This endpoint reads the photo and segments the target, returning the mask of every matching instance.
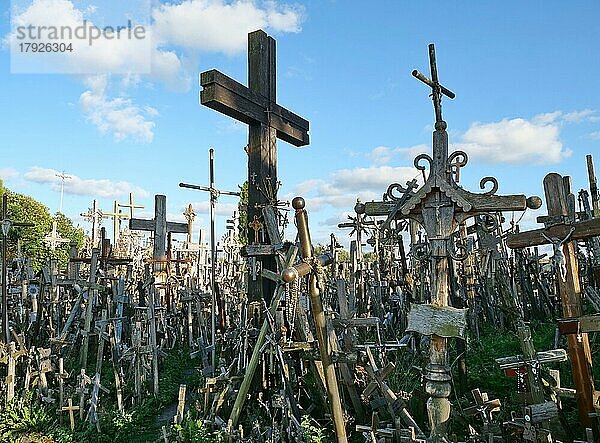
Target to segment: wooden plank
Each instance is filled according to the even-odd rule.
[[[270,204],[263,209],[263,216],[265,227],[270,243],[274,245],[279,245],[283,243],[279,229],[278,221],[276,213],[274,208]]]
[[[408,322],[407,331],[411,331],[418,332],[424,335],[430,336],[434,335],[447,338],[452,337],[464,337],[467,325],[467,309],[459,309],[447,306],[436,306],[425,304],[413,304],[407,316]]]
[[[264,256],[270,256],[275,254],[275,249],[273,245],[247,245],[241,248],[241,254],[243,257]]]
[[[517,234],[507,235],[506,245],[510,248],[515,249],[546,244],[549,242],[542,236],[542,233],[551,238],[556,237],[563,239],[567,236],[571,228],[571,225],[557,225],[547,229],[542,228]],[[571,240],[581,240],[591,237],[600,236],[600,219],[592,219],[578,222],[574,225],[575,229],[571,236]]]
[[[600,331],[600,315],[590,315],[584,316],[579,318],[580,326],[580,331],[586,333],[592,332],[596,332]]]
[[[395,206],[395,202],[377,202],[374,201],[370,202],[365,202],[365,214],[369,216],[386,216],[393,210]]]

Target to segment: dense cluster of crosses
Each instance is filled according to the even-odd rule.
[[[201,103],[249,125],[247,178],[248,199],[239,205],[245,216],[234,212],[221,239],[217,240],[214,211],[218,196],[240,197],[240,192],[215,188],[214,151],[209,150],[209,186],[180,183],[181,187],[210,193],[211,242],[193,239],[195,212],[190,204],[183,212],[187,224],[167,220],[167,196],[155,195],[153,219],[135,218],[133,194],[127,204],[114,201],[112,212],[103,212],[95,201],[83,216],[92,226],[84,246],[62,236],[55,221],[43,239],[50,256],[57,250],[70,251],[66,268],[52,258],[40,269],[33,269],[26,255],[6,256],[11,227],[26,229],[32,225],[11,219],[4,194],[2,218],[2,326],[0,364],[5,376],[0,392],[6,402],[21,401],[32,391],[34,401],[54,409],[71,429],[92,426],[101,432],[108,405],[114,404],[120,415],[161,390],[161,371],[174,349],[188,354],[200,384],[180,386],[167,420],[157,411],[158,440],[182,441],[181,429],[191,417],[202,417],[203,426],[230,441],[306,441],[320,428],[336,441],[403,442],[593,441],[599,438],[600,393],[594,389],[591,335],[600,330],[600,204],[592,157],[586,158],[590,189],[578,192],[578,209],[569,178],[550,172],[543,181],[548,214],[537,218],[541,228],[521,233],[517,223],[507,224],[503,214],[539,209],[542,202],[537,196],[497,195],[498,181],[491,176],[481,179],[482,194],[470,192],[460,185],[461,170],[469,161],[465,151],[449,152],[447,125],[442,115],[442,97],[455,98],[455,94],[439,82],[434,45],[429,46],[430,77],[415,70],[412,75],[431,89],[435,120],[431,154],[423,153],[413,161],[424,180],[389,184],[380,201],[356,202],[355,216],[338,227],[351,229],[349,254],[332,233],[330,245],[313,246],[307,215],[310,203],[298,196],[291,202],[297,234],[290,242],[283,237],[286,203],[278,200],[277,138],[298,147],[309,144],[309,122],[276,103],[275,41],[261,30],[248,34],[248,87],[215,70],[201,73]],[[500,398],[484,386],[471,386],[468,362],[471,345],[498,331],[513,332],[520,353],[494,356],[492,377],[513,376],[516,396]],[[555,322],[555,347],[535,349],[531,324]],[[112,218],[112,242],[101,223]],[[578,423],[569,422],[568,410],[578,410]],[[570,387],[562,386],[560,367],[568,376]]]

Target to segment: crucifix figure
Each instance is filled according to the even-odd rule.
[[[582,299],[576,248],[576,240],[584,240],[600,235],[600,219],[594,218],[582,221],[575,221],[575,198],[571,191],[571,178],[550,172],[543,180],[548,215],[537,217],[538,223],[544,223],[544,228],[508,235],[506,245],[512,249],[536,246],[549,243],[553,245],[555,256],[554,261],[559,263],[555,270],[565,319],[576,320],[583,315]],[[598,428],[589,414],[595,411],[594,404],[594,385],[592,365],[592,358],[588,334],[583,331],[579,334],[571,333],[567,335],[569,353],[573,374],[573,379],[577,393],[577,398],[580,420],[584,426]]]
[[[187,222],[188,228],[187,238],[188,248],[191,243],[192,243],[193,223],[194,220],[196,216],[196,214],[192,206],[192,204],[189,204],[183,214]]]
[[[431,337],[429,363],[425,372],[425,390],[429,396],[427,407],[431,431],[431,442],[437,442],[447,440],[447,427],[451,406],[448,398],[451,391],[451,379],[447,351],[447,339],[464,337],[466,325],[466,309],[457,309],[449,306],[450,281],[449,272],[450,260],[461,260],[467,257],[455,254],[452,237],[460,223],[471,217],[505,211],[522,211],[528,208],[538,209],[542,201],[537,197],[527,198],[523,195],[497,196],[497,179],[489,177],[483,179],[481,185],[492,182],[494,188],[483,194],[472,193],[457,185],[451,164],[452,160],[460,157],[462,166],[468,163],[468,155],[460,150],[448,155],[448,142],[447,123],[442,119],[441,102],[442,95],[452,99],[456,95],[439,83],[434,48],[432,43],[429,47],[431,80],[416,70],[411,74],[431,88],[436,121],[433,136],[432,156],[422,154],[416,157],[414,163],[417,169],[423,172],[427,169],[421,162],[427,161],[429,173],[424,184],[405,199],[396,197],[390,201],[365,203],[365,214],[386,216],[390,219],[409,219],[421,224],[427,235],[430,251],[426,259],[430,262],[432,277],[431,305],[413,305],[409,313],[407,330],[415,331]],[[399,198],[403,203],[397,205]]]
[[[564,244],[568,242],[575,229],[576,228],[572,226],[569,232],[565,238],[561,240],[560,238],[556,237],[549,237],[544,233],[540,234],[553,246],[553,250],[554,254],[552,258],[556,271],[560,276],[563,282],[567,281],[566,280],[567,269],[566,266],[566,258],[564,253],[562,249]]]
[[[247,220],[253,220],[255,216],[262,217],[262,209],[269,204],[276,205],[278,184],[277,175],[277,137],[297,147],[306,146],[309,142],[309,122],[301,117],[280,106],[276,101],[276,79],[275,40],[263,31],[259,30],[248,34],[248,88],[214,69],[201,73],[201,103],[249,125],[249,133],[247,149],[248,157],[248,197]],[[248,295],[250,300],[260,300],[272,287],[271,283],[259,277],[256,281],[249,279]],[[256,258],[263,263],[263,269],[277,272],[274,256],[264,256]],[[248,244],[252,242],[252,235],[248,231]],[[264,243],[273,240],[264,238]]]

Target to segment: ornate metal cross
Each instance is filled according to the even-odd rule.
[[[502,211],[524,211],[527,207],[537,209],[542,204],[538,196],[527,199],[524,195],[513,195],[501,196],[495,195],[498,186],[495,177],[485,177],[479,185],[483,190],[486,183],[493,182],[493,189],[483,194],[476,194],[465,190],[456,183],[451,165],[458,158],[463,167],[469,162],[467,154],[459,150],[448,155],[448,144],[447,123],[442,119],[441,106],[441,95],[454,99],[455,94],[439,83],[433,45],[429,45],[431,80],[415,70],[412,75],[432,88],[432,96],[436,120],[433,135],[433,145],[432,156],[421,154],[414,159],[414,166],[423,173],[427,168],[420,163],[424,160],[428,163],[429,174],[423,185],[415,191],[409,187],[406,191],[410,195],[398,197],[391,201],[365,203],[365,214],[375,216],[387,216],[388,220],[397,219],[411,219],[421,224],[427,235],[430,253],[429,258],[432,271],[432,305],[427,308],[427,321],[422,321],[421,309],[412,308],[410,316],[412,330],[431,336],[430,361],[425,373],[426,391],[430,396],[427,404],[431,429],[431,441],[442,441],[446,436],[446,424],[450,415],[450,403],[448,399],[451,389],[451,380],[447,357],[447,338],[461,336],[466,319],[464,310],[449,308],[449,278],[448,269],[450,259],[460,260],[467,257],[456,253],[451,236],[460,223],[471,217],[484,214],[490,215]],[[434,310],[436,315],[430,315]]]

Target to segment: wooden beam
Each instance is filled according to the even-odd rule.
[[[535,230],[509,235],[507,237],[506,243],[509,248],[515,249],[546,244],[549,242],[542,236],[542,233],[549,237],[565,238],[571,229],[571,225],[557,225],[547,229],[542,228]],[[576,240],[585,239],[591,237],[600,236],[600,219],[591,219],[575,223],[575,230],[571,236],[571,240]]]

